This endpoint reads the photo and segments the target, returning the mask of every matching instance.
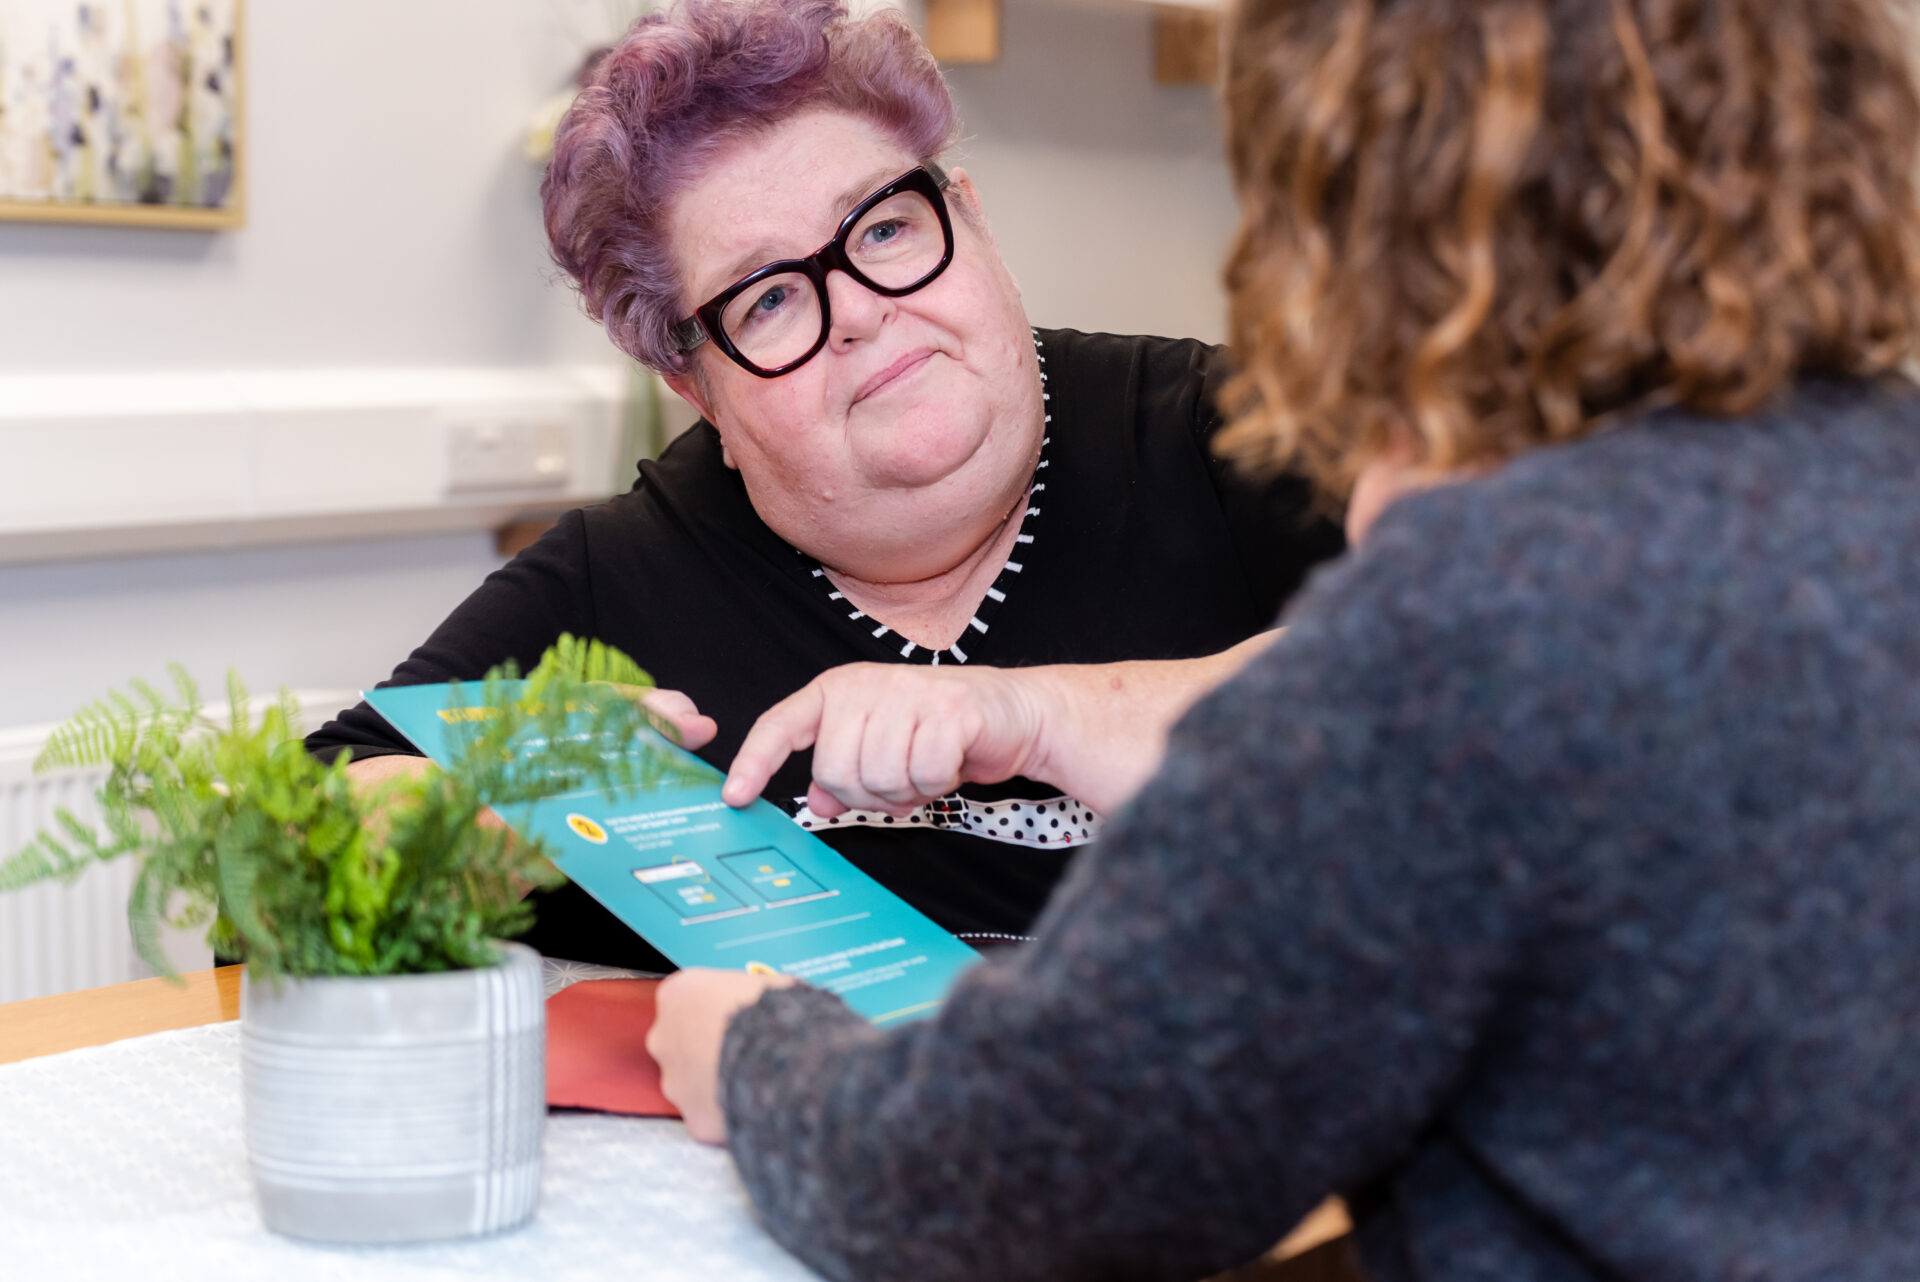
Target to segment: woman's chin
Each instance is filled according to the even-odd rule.
[[[989,435],[982,427],[941,422],[930,417],[906,417],[866,455],[862,469],[875,489],[925,489],[943,484],[959,474],[989,461],[978,457]]]

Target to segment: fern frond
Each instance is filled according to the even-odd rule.
[[[625,653],[596,639],[585,640],[564,632],[548,650],[528,678],[532,693],[542,689],[552,680],[563,680],[581,683],[604,683],[645,688],[653,688],[654,682],[650,675]]]
[[[262,869],[255,861],[239,858],[218,858],[216,872],[220,912],[241,939],[263,943],[272,936],[260,913],[255,891]],[[256,830],[264,827],[251,812],[240,817],[236,830],[243,838],[237,845],[242,849],[254,844],[263,834]]]
[[[277,701],[264,709],[257,730],[251,732],[256,741],[270,753],[294,740],[293,724],[289,719],[285,705]]]
[[[116,723],[127,727],[136,728],[141,724],[142,718],[140,710],[133,700],[120,690],[113,690],[105,697],[113,712]]]
[[[102,819],[114,850],[130,852],[139,848],[148,836],[143,830],[137,813],[130,807],[114,804],[102,804]]]
[[[142,864],[133,885],[128,904],[128,922],[137,955],[154,971],[179,986],[185,985],[162,948],[162,916],[168,887],[161,874],[161,865],[149,859]]]
[[[150,719],[158,720],[164,718],[169,710],[165,697],[157,689],[144,679],[136,677],[129,684],[146,706],[146,716]]]
[[[72,812],[63,807],[56,810],[56,820],[80,860],[91,862],[106,862],[142,848],[146,835],[138,830],[137,824],[120,825],[112,821],[117,817],[110,812],[106,815],[109,840],[103,840],[96,829],[78,819]]]
[[[303,715],[299,701],[291,690],[283,688],[278,692],[277,703],[288,734],[293,738],[304,738]]]
[[[229,728],[234,735],[243,736],[249,733],[251,728],[251,714],[248,693],[237,672],[229,669],[226,680],[229,710]]]
[[[34,764],[35,771],[64,768],[89,767],[113,761],[120,753],[121,745],[130,744],[137,733],[137,719],[124,719],[107,701],[97,700],[82,708],[72,719],[55,729],[49,736]]]
[[[190,718],[198,718],[202,704],[197,684],[183,665],[171,662],[168,666],[168,671],[173,680],[178,698],[178,706]]]
[[[46,834],[41,834],[23,850],[0,863],[0,892],[15,890],[53,878],[70,878],[85,866],[86,860],[75,858],[68,849]]]

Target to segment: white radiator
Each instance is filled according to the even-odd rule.
[[[48,883],[0,895],[0,1003],[147,977],[153,973],[137,959],[126,920],[126,904],[135,871],[129,858],[91,868],[73,884]],[[34,833],[55,823],[55,810],[64,806],[85,822],[98,816],[94,795],[104,778],[105,770],[57,771],[35,776],[31,765],[54,726],[49,725],[0,730],[0,859],[20,851]],[[349,691],[304,691],[297,694],[306,726],[315,727],[358,698]],[[205,940],[183,933],[169,933],[164,950],[177,970],[203,969],[211,963]]]

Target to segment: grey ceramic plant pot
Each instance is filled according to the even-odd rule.
[[[364,1244],[442,1240],[496,1232],[527,1221],[537,1204],[545,1113],[543,984],[538,954],[523,945],[505,944],[500,965],[480,970],[373,978],[319,978],[257,984],[243,977],[241,1001],[242,1065],[246,1142],[258,1200],[268,1229],[313,1241]]]

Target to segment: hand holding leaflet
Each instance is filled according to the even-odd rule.
[[[953,980],[978,955],[852,865],[763,799],[736,810],[721,799],[722,774],[652,730],[643,728],[623,749],[648,767],[638,773],[657,782],[637,791],[576,790],[511,809],[501,817],[522,836],[546,841],[560,869],[677,964],[787,975],[833,992],[878,1025],[919,1017],[935,1011]],[[427,756],[444,766],[461,747],[461,728],[476,711],[455,686],[425,685],[370,690],[367,701]],[[537,740],[520,743],[516,750],[532,756],[545,746]],[[578,715],[583,733],[589,708]]]

